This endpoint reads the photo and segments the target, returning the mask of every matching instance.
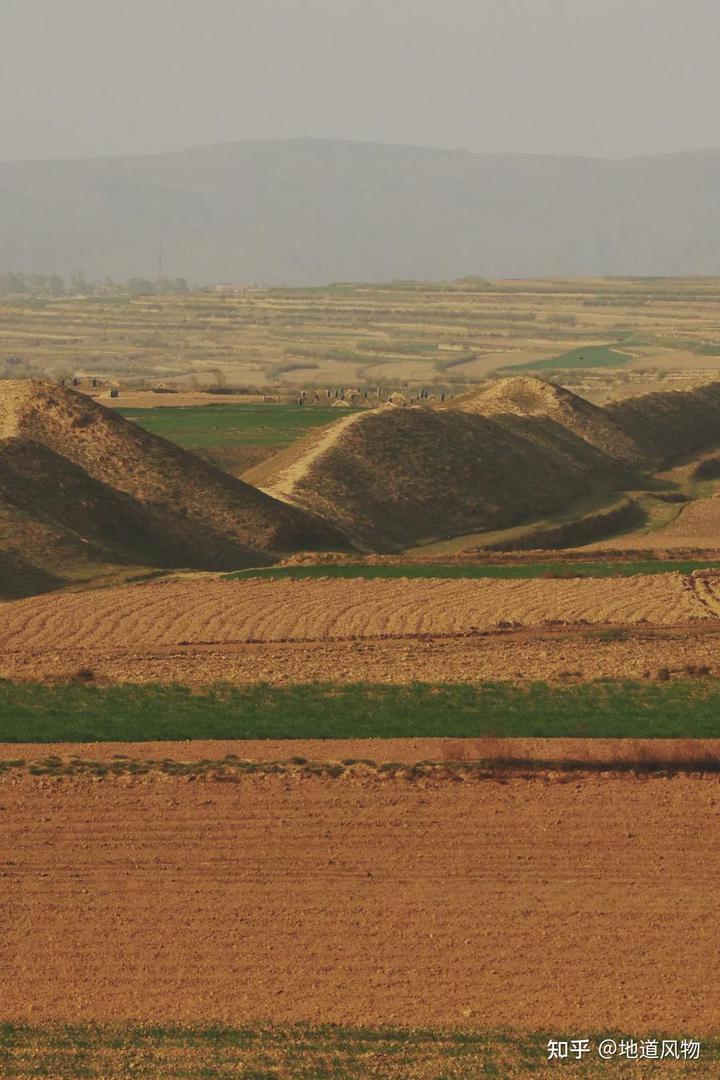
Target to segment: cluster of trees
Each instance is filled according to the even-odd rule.
[[[143,278],[135,277],[123,283],[118,283],[107,277],[100,281],[88,281],[82,272],[76,272],[68,280],[56,274],[25,274],[14,272],[0,272],[0,297],[21,296],[30,296],[34,298],[46,298],[85,295],[99,296],[110,295],[152,295],[166,293],[185,293],[189,291],[188,282],[183,278],[163,278],[154,282]]]

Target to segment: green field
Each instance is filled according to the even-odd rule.
[[[222,576],[233,579],[256,578],[282,578],[305,579],[309,578],[380,579],[404,578],[491,579],[531,579],[549,577],[589,577],[593,578],[622,577],[643,574],[681,573],[686,575],[695,570],[720,566],[718,562],[686,561],[641,560],[624,562],[562,562],[502,564],[481,564],[465,563],[449,564],[433,563],[332,565],[297,565],[256,568],[238,571]]]
[[[335,1025],[247,1026],[240,1028],[213,1026],[123,1026],[75,1025],[38,1026],[7,1024],[0,1026],[0,1075],[17,1080],[41,1077],[63,1080],[81,1077],[91,1080],[137,1076],[157,1080],[346,1080],[474,1080],[481,1077],[512,1077],[548,1071],[547,1040],[570,1037],[558,1032],[525,1034],[501,1031],[348,1027]],[[658,1075],[654,1063],[615,1062],[604,1066],[597,1058],[596,1047],[608,1033],[571,1032],[571,1037],[588,1037],[595,1055],[578,1063],[571,1061],[562,1062],[561,1073],[567,1077],[611,1075],[641,1077]],[[702,1040],[700,1060],[682,1063],[683,1075],[716,1076],[720,1047],[717,1037]],[[611,1033],[618,1043],[629,1034]],[[678,1040],[678,1032],[664,1037]]]
[[[214,739],[271,739],[433,737],[492,737],[720,738],[720,678],[689,681],[651,682],[601,682],[561,686],[535,682],[524,687],[504,683],[383,685],[316,683],[286,687],[252,686],[219,686],[195,693],[184,687],[153,685],[94,686],[75,683],[53,685],[0,682],[0,742],[73,742]],[[602,631],[587,631],[600,650],[607,640]]]
[[[630,362],[632,357],[604,345],[580,347],[550,358],[510,366],[503,370],[515,372],[519,371],[618,367]]]
[[[315,427],[332,422],[357,410],[323,406],[249,403],[205,406],[118,409],[120,413],[147,430],[191,450],[240,446],[271,446],[282,447],[291,443]]]

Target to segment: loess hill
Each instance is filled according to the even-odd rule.
[[[602,410],[612,423],[639,447],[658,467],[670,465],[677,459],[714,443],[720,438],[720,380],[689,391],[655,392],[607,404]]]
[[[25,596],[128,567],[188,568],[218,570],[264,565],[290,552],[357,546],[382,553],[427,540],[507,528],[568,510],[577,499],[647,487],[648,474],[720,438],[720,381],[690,392],[654,393],[600,408],[559,387],[532,376],[518,376],[472,392],[447,406],[387,407],[346,416],[304,438],[238,480],[175,445],[136,426],[83,395],[49,384],[27,381],[0,381],[0,599]]]
[[[653,463],[653,456],[644,449],[601,408],[560,386],[532,376],[516,376],[473,391],[459,398],[447,407],[469,413],[490,416],[510,413],[522,417],[543,417],[553,421],[579,437],[614,460],[622,461],[632,466],[647,466]]]
[[[244,475],[247,480],[273,495],[337,520],[357,543],[386,550],[426,539],[506,527],[561,510],[571,501],[601,489],[614,490],[630,483],[632,472],[626,460],[616,459],[549,415],[521,413],[509,402],[505,412],[494,404],[483,414],[466,399],[462,408],[391,407],[355,415],[311,436]]]
[[[92,578],[100,568],[122,565],[222,569],[270,563],[287,551],[342,546],[342,539],[333,527],[294,507],[284,504],[215,468],[181,448],[143,430],[83,395],[49,384],[27,381],[0,381],[0,597],[13,597],[56,587],[70,580]]]
[[[561,511],[581,497],[644,487],[646,473],[720,438],[720,381],[696,391],[652,394],[602,408],[535,376],[518,376],[475,391],[444,407],[389,407],[348,417],[311,435],[245,474],[244,478],[275,497],[335,521],[359,545],[386,551],[425,540],[509,527]]]

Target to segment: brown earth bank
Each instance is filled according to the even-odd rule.
[[[376,641],[177,646],[116,649],[79,647],[38,650],[30,644],[22,649],[0,651],[0,678],[22,681],[49,681],[79,678],[111,683],[177,683],[197,688],[217,683],[291,685],[313,682],[404,684],[414,682],[464,683],[491,680],[521,683],[529,681],[572,682],[606,679],[689,678],[719,673],[720,627],[711,622],[704,633],[694,624],[661,630],[613,627],[605,631],[583,627],[502,632],[456,638],[400,639]]]
[[[193,763],[219,762],[231,756],[243,761],[264,762],[292,762],[295,758],[317,763],[344,762],[351,760],[390,763],[497,761],[577,763],[581,764],[643,762],[701,762],[720,757],[720,739],[598,739],[572,738],[439,738],[236,740],[204,740],[133,742],[66,743],[0,743],[0,762],[41,762],[51,756],[66,761],[107,762],[111,761],[172,762]]]
[[[345,780],[247,775],[232,783],[158,775],[106,779],[37,777],[10,771],[0,781],[0,925],[4,945],[0,984],[4,1019],[21,1021],[255,1021],[468,1026],[476,1029],[674,1031],[702,1035],[716,1031],[720,997],[717,981],[717,891],[720,884],[720,779],[597,777],[561,783],[548,779],[416,784],[351,777]]]
[[[574,563],[607,562],[620,564],[637,561],[642,558],[715,562],[720,558],[720,546],[651,548],[653,547],[622,549],[625,536],[617,540],[617,547],[606,547],[609,541],[583,547],[558,550],[539,548],[527,550],[494,551],[487,549],[478,549],[476,539],[472,548],[424,554],[421,545],[399,555],[359,555],[336,552],[303,552],[286,557],[277,565],[433,565],[517,565],[557,563],[559,572],[565,570],[572,576]]]

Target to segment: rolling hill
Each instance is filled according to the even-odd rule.
[[[332,526],[271,498],[170,443],[143,430],[83,395],[47,383],[4,381],[0,383],[0,595],[17,595],[60,584],[76,577],[91,578],[106,566],[177,567],[216,569],[268,564],[287,551],[343,546],[343,539]]]
[[[92,278],[156,277],[158,242],[163,242],[166,273],[193,281],[307,284],[335,281],[441,280],[476,274],[488,277],[717,274],[720,253],[720,150],[619,160],[533,155],[494,155],[331,140],[298,139],[283,141],[249,141],[139,157],[0,163],[0,270],[70,274],[80,269]]]
[[[720,439],[720,380],[688,391],[654,392],[610,403],[603,408],[604,414],[614,426],[625,433],[657,466],[668,465],[681,456],[692,453]]]
[[[559,385],[530,376],[518,376],[493,382],[488,386],[473,390],[452,402],[451,409],[488,416],[506,414],[529,417],[544,417],[554,421],[614,459],[635,467],[652,465],[654,458],[653,454],[639,446],[633,437],[614,422],[606,411]]]
[[[426,540],[503,529],[562,511],[579,498],[646,487],[645,473],[720,438],[720,381],[697,391],[647,395],[600,409],[569,391],[532,376],[519,376],[467,394],[448,407],[389,407],[348,417],[305,438],[244,475],[244,479],[277,498],[334,521],[359,545],[387,551]]]
[[[593,492],[615,490],[630,482],[631,472],[623,461],[612,457],[548,415],[521,414],[508,403],[507,411],[483,415],[474,410],[388,407],[347,418],[312,435],[244,475],[244,479],[276,497],[337,522],[357,544],[388,550],[427,539],[507,527],[561,509],[573,500]]]

